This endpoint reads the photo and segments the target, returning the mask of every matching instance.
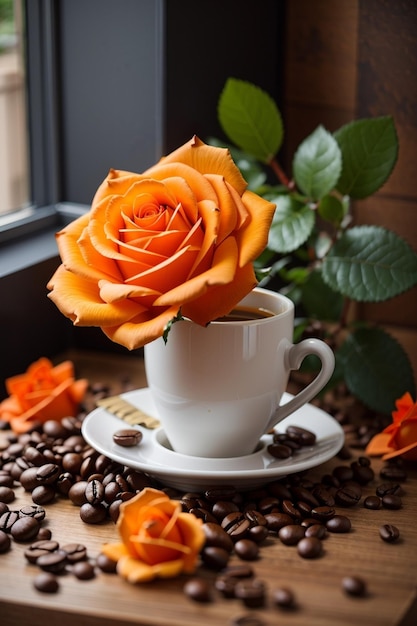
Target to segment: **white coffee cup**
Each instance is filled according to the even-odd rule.
[[[312,399],[327,383],[334,371],[334,355],[328,345],[320,339],[310,338],[293,345],[294,317],[294,305],[290,299],[272,290],[256,288],[238,304],[240,306],[269,311],[268,317],[243,321],[214,321],[204,328],[188,320],[176,322],[169,332],[167,343],[161,338],[145,345],[145,363],[147,379],[162,427],[174,451],[199,457],[234,457],[250,454],[255,450],[261,436],[272,429],[276,424]],[[316,355],[321,361],[321,369],[314,380],[284,405],[280,406],[281,397],[286,389],[291,370],[298,369],[307,355]]]

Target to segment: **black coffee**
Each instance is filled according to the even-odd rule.
[[[228,314],[224,316],[217,319],[217,321],[244,321],[257,320],[266,318],[271,317],[275,315],[275,313],[267,309],[256,307],[241,306],[237,306]]]

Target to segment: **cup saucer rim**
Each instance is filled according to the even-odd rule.
[[[336,455],[344,444],[344,434],[342,428],[335,419],[324,411],[308,403],[276,426],[274,431],[283,432],[290,423],[314,430],[319,430],[316,445],[285,461],[274,459],[267,451],[267,445],[272,439],[271,435],[264,435],[261,439],[261,445],[254,453],[240,457],[209,459],[179,454],[160,443],[163,436],[162,427],[152,430],[139,426],[133,426],[142,432],[142,442],[133,448],[124,448],[114,443],[113,434],[127,424],[102,407],[98,407],[86,416],[82,425],[82,433],[88,444],[109,458],[126,466],[143,472],[170,486],[179,488],[230,483],[243,487],[270,482],[275,479],[319,465]],[[149,414],[157,416],[149,387],[120,394],[123,398]],[[283,401],[291,399],[292,395],[285,392]],[[311,426],[314,417],[315,427]]]

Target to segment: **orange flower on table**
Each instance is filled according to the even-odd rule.
[[[76,416],[81,402],[87,389],[88,383],[86,379],[75,380],[73,364],[71,361],[65,361],[55,367],[47,358],[42,358],[30,365],[25,373],[6,379],[5,384],[9,396],[0,403],[0,419],[10,423],[11,428],[17,433],[27,432],[37,423],[42,423],[50,419],[59,420],[67,416]]]
[[[374,436],[369,443],[366,449],[366,453],[372,456],[382,456],[382,460],[388,460],[395,457],[400,456],[408,460],[417,460],[417,402],[414,402],[410,394],[407,391],[396,403],[396,409],[392,414],[393,422],[380,433]]]
[[[49,296],[64,315],[71,319],[76,326],[99,326],[111,340],[130,349],[138,348],[163,335],[168,323],[180,313],[198,324],[204,325],[228,312],[257,285],[253,263],[266,246],[275,205],[246,189],[247,185],[227,149],[212,147],[195,137],[141,174],[112,170],[96,192],[90,211],[73,222],[56,235],[62,262],[48,284]]]
[[[202,521],[191,514],[182,512],[180,501],[172,501],[164,492],[150,488],[146,488],[131,499],[121,504],[117,526],[122,542],[114,544],[104,544],[101,549],[104,555],[117,562],[117,572],[131,583],[145,582],[158,577],[167,578],[176,576],[183,572],[192,573],[196,568],[199,553],[204,544],[205,536],[202,527]]]

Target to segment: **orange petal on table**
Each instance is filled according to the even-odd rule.
[[[204,294],[209,287],[226,283],[230,289],[233,289],[230,284],[233,280],[235,275],[237,265],[238,253],[236,242],[233,237],[229,237],[215,250],[213,258],[213,263],[211,268],[204,272],[168,291],[155,300],[155,306],[182,305]]]
[[[263,199],[250,191],[246,191],[242,197],[242,201],[250,214],[251,218],[249,223],[237,233],[237,240],[240,252],[239,257],[239,265],[243,266],[257,258],[265,248],[268,242],[269,231],[272,218],[275,211],[276,205]]]
[[[205,534],[202,528],[202,520],[195,517],[188,513],[180,513],[178,517],[177,524],[181,532],[183,539],[183,543],[190,548],[190,552],[188,555],[184,555],[184,572],[193,571],[196,562],[197,556],[204,545],[205,541]]]
[[[389,445],[389,443],[392,439],[391,435],[384,432],[382,432],[372,437],[367,446],[365,451],[367,455],[374,456],[379,456],[390,452],[396,449]]]
[[[53,367],[51,371],[55,382],[62,382],[67,379],[74,377],[74,366],[71,360],[66,360]]]
[[[394,458],[398,456],[403,456],[405,459],[414,461],[417,460],[417,441],[400,448],[386,453],[382,456],[382,460],[385,461]]]
[[[109,558],[114,561],[118,561],[122,556],[127,556],[129,553],[126,546],[121,542],[119,543],[106,543],[101,546],[101,552]]]
[[[190,166],[203,174],[217,174],[224,177],[238,192],[241,196],[248,185],[232,158],[230,152],[227,148],[218,148],[206,144],[195,135],[192,139],[185,144],[161,159],[160,163],[164,164],[177,162],[184,163]]]
[[[74,403],[72,399],[69,390],[74,381],[69,379],[58,386],[45,398],[24,413],[12,419],[10,423],[12,428],[16,432],[26,432],[32,425],[32,421],[40,422],[44,422],[51,419],[59,419],[66,416],[73,416],[78,408]],[[87,388],[87,381],[85,381],[85,388]]]
[[[170,578],[175,577],[180,574],[183,568],[183,563],[182,559],[160,563],[150,566],[140,561],[128,556],[119,559],[117,567],[117,573],[131,583],[146,582],[158,577],[163,578]]]
[[[235,276],[232,282],[228,284],[213,286],[195,300],[186,303],[182,308],[183,316],[191,319],[196,323],[205,326],[211,321],[228,314],[256,285],[257,281],[251,263],[242,268],[237,268]]]
[[[62,313],[71,319],[75,325],[86,326],[112,326],[125,322],[146,309],[138,304],[130,300],[125,300],[119,303],[106,303],[101,300],[97,283],[85,280],[68,271],[61,265],[56,271],[49,284],[53,290],[47,295],[56,305]]]
[[[179,306],[174,306],[164,310],[160,314],[152,313],[137,316],[129,321],[118,326],[102,328],[103,332],[113,341],[131,350],[139,348],[163,335],[166,325],[178,314]],[[149,314],[154,316],[149,320]]]

